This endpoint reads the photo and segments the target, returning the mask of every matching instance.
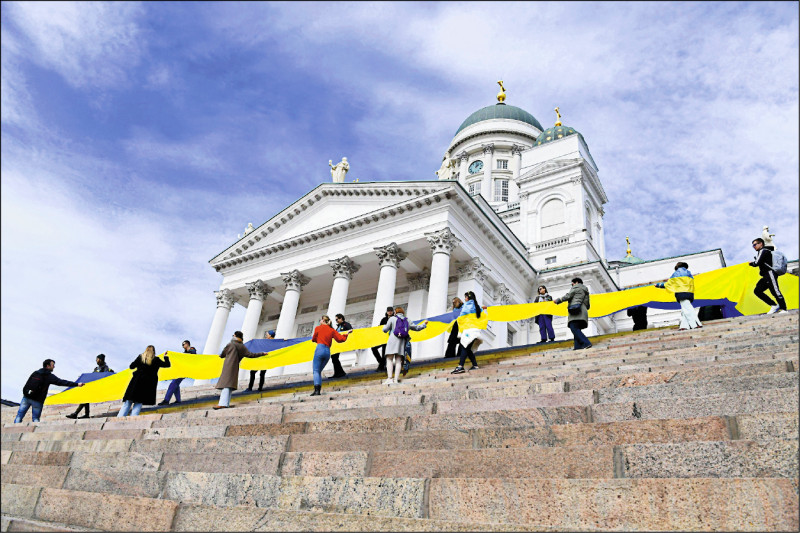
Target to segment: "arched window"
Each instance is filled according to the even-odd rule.
[[[566,232],[566,220],[564,203],[559,199],[555,198],[546,202],[541,210],[541,240],[547,240],[564,235]]]

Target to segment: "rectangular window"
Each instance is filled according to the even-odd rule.
[[[552,257],[545,258],[545,264],[548,265],[555,264],[556,262],[556,256],[552,256]]]
[[[508,180],[495,180],[494,195],[494,201],[508,202],[508,186],[509,188]]]
[[[481,183],[482,182],[478,181],[476,182],[470,183],[468,187],[469,193],[471,196],[480,195],[481,191]]]
[[[497,169],[502,170],[507,170],[508,166],[508,160],[501,159],[497,159]]]

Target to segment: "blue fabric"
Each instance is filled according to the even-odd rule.
[[[683,277],[689,277],[693,279],[693,276],[689,270],[683,267],[681,267],[674,271],[670,278]]]
[[[311,337],[299,337],[301,338],[285,339],[252,339],[244,343],[247,348],[252,352],[268,352],[303,342],[311,339]]]
[[[32,408],[32,422],[39,422],[41,413],[43,408],[43,404],[44,403],[29,399],[23,396],[15,419],[13,423],[20,423],[29,409]]]
[[[317,344],[315,351],[312,366],[313,364],[313,382],[315,386],[321,386],[322,382],[321,372],[329,361],[330,357],[330,347],[323,344]]]
[[[577,322],[573,321],[568,324],[569,329],[572,331],[574,338],[574,349],[581,349],[587,347],[591,345],[591,343],[586,336],[582,331],[579,326]]]
[[[470,314],[477,314],[477,308],[474,300],[467,300],[462,307],[459,316],[462,316]]]
[[[538,323],[539,327],[540,336],[542,341],[546,341],[549,337],[550,340],[554,340],[555,338],[554,330],[552,324],[552,315],[538,315],[539,321]]]

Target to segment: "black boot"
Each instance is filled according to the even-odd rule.
[[[321,386],[314,385],[314,392],[309,396],[314,396],[321,395]]]

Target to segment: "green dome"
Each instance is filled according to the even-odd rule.
[[[543,128],[536,118],[529,113],[520,108],[502,103],[498,103],[481,109],[471,114],[461,125],[457,130],[456,135],[465,128],[476,123],[488,120],[497,119],[510,119],[524,122],[533,126],[541,131]]]
[[[577,131],[570,127],[561,125],[563,126],[555,126],[543,131],[537,139],[535,144],[536,146],[571,135],[578,134]]]
[[[644,260],[639,258],[635,256],[629,255],[620,260],[620,262],[622,262],[632,264],[637,264],[645,262]]]

